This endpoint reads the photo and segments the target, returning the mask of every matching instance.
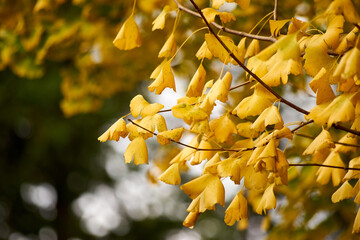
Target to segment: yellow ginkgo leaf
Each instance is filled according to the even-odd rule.
[[[191,124],[194,121],[198,121],[206,119],[209,117],[207,113],[205,111],[198,107],[193,105],[189,105],[184,103],[181,103],[171,108],[174,117],[183,119],[187,124]]]
[[[255,39],[253,39],[247,49],[245,56],[245,58],[248,58],[254,56],[258,54],[260,50],[259,40]]]
[[[191,159],[196,151],[196,147],[197,149],[199,145],[199,136],[195,136],[190,142],[188,145],[192,147],[186,147],[179,152],[170,162],[170,164],[173,164],[177,162],[183,162]]]
[[[225,218],[224,220],[226,224],[230,226],[234,225],[235,222],[245,218],[246,219],[248,218],[247,207],[247,201],[245,197],[243,196],[241,192],[239,192],[232,201],[231,203],[225,212]]]
[[[165,131],[167,131],[167,128],[165,120],[163,116],[158,114],[153,114],[155,115],[150,115],[143,118],[138,124],[144,128],[139,128],[138,131],[141,135],[143,135],[146,140],[148,137],[152,137],[152,133],[151,133],[148,131],[154,132],[156,127],[159,133]]]
[[[329,6],[326,11],[325,13],[329,15],[341,15],[345,16],[345,17],[348,22],[355,23],[359,23],[360,21],[360,17],[351,0],[334,0]]]
[[[205,165],[204,167],[203,174],[209,173],[213,174],[217,174],[217,168],[219,163],[221,163],[221,161],[219,153],[217,152]]]
[[[336,97],[330,85],[329,80],[329,74],[326,70],[325,68],[321,68],[317,75],[313,78],[309,84],[310,88],[316,93],[316,104],[321,104],[332,100]]]
[[[113,43],[118,49],[123,50],[128,50],[132,49],[141,45],[141,41],[140,32],[132,14],[124,23],[113,42]]]
[[[194,155],[194,156],[191,162],[191,165],[195,165],[199,164],[203,161],[207,159],[208,160],[209,160],[214,156],[215,152],[216,151],[197,151]],[[205,139],[202,139],[198,147],[200,149],[213,149],[213,148],[209,141]]]
[[[154,31],[158,29],[163,29],[165,25],[165,21],[167,13],[170,11],[170,8],[167,4],[162,11],[152,23],[153,27],[152,26],[152,31]]]
[[[258,214],[262,214],[264,211],[266,214],[266,210],[272,209],[276,207],[276,200],[273,188],[274,188],[275,184],[274,183],[267,187],[256,209],[256,211]]]
[[[305,32],[305,29],[306,31],[308,25],[310,24],[306,22],[301,21],[296,18],[294,16],[291,20],[291,22],[288,29],[288,34],[296,33],[297,32],[300,30],[301,32]]]
[[[151,74],[150,77],[150,79],[156,79],[159,75],[160,74],[163,67],[168,60],[166,59],[164,59],[154,70]]]
[[[225,0],[212,0],[212,8],[217,9],[219,9],[225,2]]]
[[[359,179],[360,177],[360,172],[355,170],[348,170],[345,176],[344,177],[345,180],[349,180],[354,178],[355,179]],[[349,168],[360,168],[360,157],[355,157],[357,158],[353,158],[349,163]]]
[[[216,140],[221,143],[228,142],[232,142],[233,134],[236,134],[237,132],[236,126],[233,121],[229,118],[228,114],[225,115],[213,120],[208,124],[210,124],[210,128],[214,133]]]
[[[183,222],[183,226],[190,228],[194,228],[193,227],[195,224],[200,214],[201,213],[195,212],[190,212]]]
[[[205,39],[208,48],[212,54],[214,56],[220,59],[220,61],[226,64],[232,61],[232,58],[222,45],[216,38],[214,35],[210,34],[205,34]],[[231,38],[226,36],[218,36],[228,48],[235,56],[238,59],[242,62],[244,62],[244,56],[240,49],[236,46]],[[235,62],[233,62],[234,65],[238,64]]]
[[[230,157],[222,161],[218,164],[217,171],[219,176],[224,177],[230,177],[231,180],[236,184],[240,184],[241,179],[244,177],[247,168],[246,165],[250,156],[252,152],[251,151],[247,151],[247,152],[242,153],[240,157]]]
[[[128,134],[127,127],[126,129],[126,124],[123,118],[121,118],[115,122],[112,126],[101,135],[98,139],[100,142],[104,142],[108,140],[113,140],[118,141],[120,137],[121,137],[125,138]]]
[[[186,93],[186,96],[191,97],[197,97],[202,95],[202,93],[204,86],[205,82],[206,72],[201,63],[197,70],[190,82]]]
[[[203,101],[203,104],[200,105],[200,108],[204,108],[203,107],[207,102],[207,100],[210,105],[215,105],[215,101],[218,100],[225,103],[227,101],[230,88],[232,80],[232,76],[230,72],[227,72],[222,79],[217,80],[214,85],[213,85]]]
[[[215,17],[218,16],[219,16],[222,23],[226,23],[236,19],[231,13],[225,12],[219,12],[212,8],[206,8],[202,10],[202,11],[206,20],[210,23],[215,21]]]
[[[166,171],[161,174],[158,178],[161,181],[165,183],[173,185],[177,185],[181,183],[181,179],[179,171],[179,162],[177,162],[168,167]]]
[[[215,210],[215,204],[219,204],[224,206],[225,202],[225,190],[221,181],[218,176],[210,174],[205,174],[187,183],[183,184],[180,188],[193,200],[189,207],[188,207],[187,211],[192,212],[203,212],[207,210]]]
[[[170,64],[171,63],[171,59],[164,64],[160,73],[150,86],[148,86],[149,91],[153,92],[154,90],[155,92],[155,94],[161,94],[164,89],[167,88],[172,88],[175,92],[176,90],[175,81],[174,76],[172,72]]]
[[[133,159],[133,161],[135,165],[144,164],[144,163],[148,164],[148,152],[147,147],[145,141],[142,137],[138,137],[131,141],[131,142],[127,148],[124,155],[126,164],[127,163],[130,163]]]
[[[327,184],[330,180],[331,177],[332,181],[332,182],[334,186],[336,186],[340,184],[342,180],[346,173],[347,172],[343,169],[333,168],[324,167],[320,167],[316,173],[317,177],[317,182],[323,185]],[[339,153],[333,151],[330,154],[326,159],[323,164],[326,165],[336,166],[338,167],[345,168],[345,165],[342,160]]]
[[[255,116],[261,114],[263,111],[265,109],[272,105],[272,103],[268,98],[258,94],[255,91],[254,94],[250,96],[243,99],[231,113],[235,114],[242,119],[243,119],[249,116]]]
[[[171,33],[171,34],[161,49],[158,55],[159,58],[166,58],[171,57],[175,54],[176,50],[176,44],[175,37],[174,33]]]
[[[355,45],[356,37],[356,33],[360,30],[356,27],[354,27],[347,35],[342,38],[339,44],[335,50],[335,54],[336,53],[340,55],[345,52],[348,48],[352,47]]]
[[[178,128],[174,129],[166,131],[161,131],[163,132],[158,133],[157,138],[158,142],[162,145],[166,145],[170,143],[171,141],[172,140],[176,142],[180,140],[181,137],[184,130],[184,128]]]
[[[360,62],[360,43],[356,46],[344,54],[344,55],[341,59],[339,64],[334,72],[334,77],[335,77],[343,79],[353,78],[355,83],[358,85],[360,84],[360,68],[359,70]]]
[[[144,99],[142,95],[136,95],[130,102],[130,110],[133,116],[136,118],[138,117],[141,112],[141,117],[144,118],[147,116],[151,116],[155,114],[159,111],[164,107],[163,105],[158,103],[150,104]]]
[[[244,169],[244,182],[245,186],[247,189],[264,190],[267,184],[268,180],[268,173],[265,171],[258,171],[256,172],[253,166],[249,166]]]
[[[321,151],[323,149],[334,148],[335,146],[335,145],[330,134],[327,130],[323,129],[321,133],[316,137],[306,149],[303,153],[303,155],[308,155],[316,153],[317,151]]]
[[[357,139],[358,138],[355,138],[353,134],[349,133],[348,133],[344,135],[338,142],[343,144],[337,144],[335,150],[335,151],[343,153],[351,152],[355,152],[356,151]]]
[[[204,42],[201,46],[197,52],[195,56],[200,60],[204,58],[209,58],[207,59],[211,60],[213,55],[212,54],[208,48],[207,45],[206,41],[204,41]]]
[[[276,130],[277,129],[281,129],[283,126],[283,121],[278,109],[278,108],[273,105],[264,110],[259,116],[256,120],[252,125],[251,128],[257,131],[262,132],[264,129],[265,131],[266,126],[271,125],[275,125]]]
[[[342,187],[338,188],[336,192],[334,192],[331,198],[332,203],[336,203],[342,200],[352,198],[358,193],[358,189],[354,188],[348,181],[346,181],[340,186]]]
[[[283,29],[284,25],[290,21],[290,19],[285,19],[287,20],[269,20],[270,30],[271,34],[273,35],[271,36],[278,36],[279,33],[282,27]]]
[[[258,133],[253,129],[251,127],[253,123],[249,122],[244,122],[236,125],[237,131],[240,136],[247,138],[251,138],[256,137]]]

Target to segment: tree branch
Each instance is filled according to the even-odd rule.
[[[196,4],[193,0],[190,0],[193,5],[198,12],[205,23],[209,29],[210,32],[218,41],[234,60],[250,75],[258,82],[283,103],[304,114],[308,116],[309,112],[302,108],[283,98],[264,82],[254,73],[245,66],[232,52],[219,37],[213,30],[209,23],[204,16],[201,10]]]
[[[345,146],[360,148],[360,145],[352,144],[344,143],[336,141],[334,141],[334,144],[337,144]],[[307,134],[295,133],[295,135],[311,139],[315,139],[314,137],[306,135]]]
[[[274,0],[274,4],[273,17],[276,22],[277,19],[277,14],[278,4],[278,0]]]
[[[345,167],[330,165],[321,164],[313,163],[306,163],[308,164],[303,163],[300,163],[296,164],[289,164],[289,166],[315,166],[322,167],[333,168],[345,170],[353,170],[360,171],[360,168],[355,168]]]
[[[274,37],[270,36],[268,37],[264,36],[260,36],[239,31],[224,27],[214,22],[211,23],[211,24],[218,29],[231,34],[235,35],[263,41],[267,41],[274,42],[277,40]],[[198,13],[187,8],[181,4],[178,0],[174,0],[174,1],[177,5],[179,9],[192,15],[197,17],[201,18],[201,15]]]

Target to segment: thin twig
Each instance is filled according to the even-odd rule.
[[[313,120],[309,120],[309,121],[301,123],[301,124],[292,130],[290,131],[293,133],[294,133],[301,128],[309,124],[315,122]]]
[[[224,27],[214,22],[211,23],[211,24],[218,29],[231,34],[235,35],[263,41],[267,41],[274,42],[277,40],[274,37],[270,36],[268,37],[264,36],[260,36],[239,31]],[[198,13],[187,8],[181,4],[178,0],[174,0],[174,1],[177,5],[179,9],[192,15],[197,17],[201,18],[201,15]]]
[[[329,165],[314,163],[300,163],[296,164],[289,164],[289,166],[315,166],[322,167],[333,168],[345,170],[353,170],[360,171],[360,168],[343,167],[339,166]]]
[[[350,129],[346,127],[340,125],[336,123],[332,125],[333,128],[334,126],[334,128],[342,130],[353,134],[356,135],[360,136],[360,132],[356,130]]]
[[[360,145],[345,143],[340,142],[336,141],[334,141],[334,144],[337,144],[345,146],[352,147],[360,148]],[[314,137],[306,135],[307,134],[298,133],[294,133],[298,136],[307,138],[311,139],[315,139]]]
[[[274,4],[273,17],[276,22],[277,19],[277,14],[278,4],[278,0],[274,0]]]
[[[213,149],[207,149],[194,147],[190,145],[177,141],[174,140],[170,138],[165,138],[172,142],[176,143],[185,147],[186,147],[199,151],[219,151],[232,152],[236,152],[243,151],[243,149],[239,150],[233,149],[227,149],[223,148]],[[132,119],[126,119],[130,122],[136,126],[154,135],[154,136],[158,136],[158,134],[148,129],[147,129],[131,120]]]

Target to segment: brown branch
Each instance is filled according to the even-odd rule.
[[[218,41],[234,60],[250,75],[258,82],[264,87],[272,94],[282,102],[287,105],[300,112],[306,115],[310,114],[309,113],[309,112],[302,108],[283,98],[264,82],[254,73],[243,64],[232,52],[219,37],[213,30],[209,23],[204,16],[201,10],[196,4],[193,0],[190,0],[192,4],[193,4],[195,8],[201,16],[203,20],[209,29],[210,32]]]
[[[264,36],[260,36],[239,31],[224,27],[214,22],[211,23],[211,24],[218,29],[231,34],[235,35],[263,41],[267,41],[274,42],[277,40],[274,37],[270,36],[268,37]],[[198,13],[187,8],[181,4],[178,0],[174,0],[174,1],[177,5],[179,9],[192,15],[197,17],[201,18],[201,15]]]
[[[292,130],[290,131],[293,133],[294,133],[301,128],[305,126],[314,122],[313,120],[310,120],[306,122],[303,122],[298,126]]]
[[[332,127],[336,128],[334,129],[339,129],[353,134],[356,135],[360,136],[360,132],[352,129],[347,128],[336,123],[337,124],[333,124]]]
[[[339,166],[329,165],[314,163],[302,164],[304,163],[299,163],[297,164],[289,164],[289,166],[315,166],[322,167],[333,168],[345,170],[353,170],[360,171],[360,168],[356,168],[344,167]]]
[[[336,141],[332,141],[335,143],[333,144],[337,144],[345,146],[360,148],[360,145],[345,143],[340,142]],[[312,139],[316,139],[313,137],[305,134],[299,133],[294,133],[298,136],[307,138]]]
[[[277,19],[277,14],[278,4],[278,0],[274,0],[274,4],[273,17],[276,22]]]
[[[233,149],[227,149],[223,148],[213,149],[207,149],[194,147],[187,144],[183,143],[179,141],[176,141],[170,138],[165,138],[172,142],[176,143],[185,147],[186,147],[199,151],[219,151],[236,152],[243,151],[243,149],[239,150]],[[136,126],[154,135],[154,136],[158,136],[158,134],[148,129],[147,129],[131,120],[132,119],[126,119],[130,122]]]

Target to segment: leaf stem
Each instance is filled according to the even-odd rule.
[[[278,0],[274,0],[274,6],[273,15],[275,22],[277,19],[277,14],[278,4]]]
[[[268,37],[264,36],[260,36],[239,31],[224,27],[214,22],[211,23],[211,24],[218,29],[231,34],[239,36],[246,37],[253,39],[257,39],[263,41],[267,41],[274,42],[277,40],[271,36]],[[201,15],[187,8],[181,4],[178,0],[174,0],[174,1],[177,5],[179,9],[192,15],[201,18]]]

